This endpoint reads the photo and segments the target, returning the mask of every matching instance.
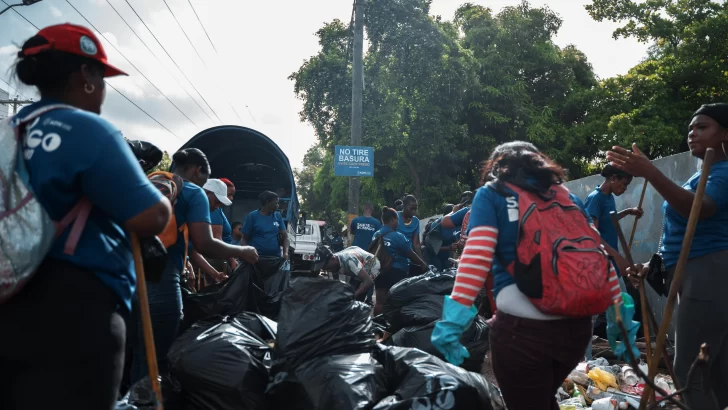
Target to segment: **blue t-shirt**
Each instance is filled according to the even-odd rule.
[[[465,216],[470,209],[470,207],[465,207],[450,215],[450,219],[453,223],[457,229],[455,231],[459,230],[462,225],[464,221]]]
[[[63,254],[69,228],[54,242],[48,256],[69,262],[92,272],[119,297],[119,304],[131,310],[131,298],[136,286],[136,278],[132,253],[128,236],[122,225],[143,211],[157,204],[162,198],[162,194],[149,181],[119,130],[110,123],[95,114],[81,110],[61,109],[45,113],[27,127],[27,137],[23,145],[23,152],[30,177],[30,184],[37,198],[53,220],[61,220],[82,197],[88,198],[93,205],[89,218],[78,243],[75,254],[71,256]],[[16,118],[26,116],[36,109],[58,102],[44,99],[21,109]]]
[[[356,246],[362,249],[366,250],[370,244],[373,236],[381,227],[381,222],[375,218],[368,216],[360,216],[353,219],[350,227],[350,231],[354,236],[352,246]]]
[[[285,230],[285,224],[280,213],[276,212],[266,216],[255,210],[247,215],[242,231],[249,239],[248,244],[256,249],[259,255],[264,256],[281,256],[281,250],[278,239],[278,233]]]
[[[403,234],[407,238],[410,243],[411,249],[414,245],[414,237],[419,238],[420,232],[420,223],[419,219],[414,215],[409,225],[405,225],[402,211],[398,212],[398,213],[398,226],[397,231]]]
[[[690,250],[689,259],[728,249],[728,161],[722,161],[714,164],[711,169],[706,187],[705,194],[715,203],[717,210],[715,214],[709,218],[699,220]],[[665,224],[661,250],[665,266],[669,268],[676,265],[682,246],[683,239],[686,231],[687,219],[678,214],[666,201],[662,206],[665,217]],[[700,170],[690,178],[682,187],[692,192],[696,191],[701,173]]]
[[[228,244],[233,244],[232,229],[221,207],[210,213],[211,225],[222,225],[222,235],[221,240]]]
[[[479,189],[474,197],[469,224],[468,231],[480,226],[489,226],[498,228],[498,241],[496,247],[496,253],[491,270],[494,278],[494,294],[497,295],[502,288],[516,283],[513,277],[505,268],[515,260],[519,220],[520,220],[518,196],[514,191],[504,187],[507,197],[486,186]],[[570,199],[581,208],[586,219],[591,222],[580,199],[574,195],[570,193]]]
[[[600,237],[610,246],[615,250],[619,250],[618,243],[619,245],[617,231],[612,222],[610,212],[617,211],[614,195],[602,193],[599,186],[594,191],[587,196],[585,204],[587,211],[591,218],[597,220]],[[619,268],[614,259],[610,256],[615,269],[619,274]]]
[[[617,211],[614,195],[602,193],[599,187],[598,187],[586,197],[585,204],[587,213],[598,223],[598,228],[601,238],[609,245],[616,250],[618,250],[618,235],[616,229],[613,224],[611,219],[610,212]]]
[[[394,260],[392,263],[392,268],[408,272],[410,263],[407,255],[412,246],[409,240],[401,233],[397,231],[393,231],[389,226],[383,226],[379,231],[375,233],[371,240],[373,240],[379,235],[383,236],[385,246],[390,255],[394,256]]]
[[[186,223],[195,223],[202,222],[210,224],[210,207],[207,195],[202,188],[188,181],[185,180],[183,188],[178,196],[174,207],[174,211],[178,228]],[[168,259],[174,263],[181,273],[184,265],[183,261],[185,252],[184,245],[184,237],[182,233],[178,233],[178,238],[177,243],[168,249]],[[194,248],[191,236],[189,242],[189,249]]]

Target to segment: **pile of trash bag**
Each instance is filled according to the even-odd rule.
[[[461,409],[505,410],[505,406],[499,390],[487,381],[479,374],[461,369],[417,349],[394,347],[381,347],[374,355],[383,367],[387,378],[388,396],[375,405],[374,410],[395,410],[428,409],[450,410]]]
[[[184,316],[181,326],[181,332],[187,329],[196,322],[215,316],[231,316],[245,311],[259,313],[273,320],[277,318],[280,308],[281,298],[284,290],[289,286],[290,276],[290,262],[280,257],[260,257],[258,262],[253,266],[242,262],[230,276],[230,278],[222,282],[208,286],[195,293],[183,291]]]
[[[275,339],[276,323],[260,315],[253,313],[245,312],[234,317],[219,317],[197,322],[176,340],[168,354],[170,365],[170,377],[178,390],[179,401],[185,410],[201,409],[226,409],[257,410],[266,408],[265,390],[268,382],[269,368],[272,362],[272,345]]]
[[[393,336],[385,343],[394,346],[417,348],[441,359],[445,358],[431,343],[430,339],[436,322],[441,319],[445,296],[450,294],[454,286],[456,270],[451,270],[440,272],[432,269],[425,274],[402,280],[393,286],[384,308],[384,313],[375,319],[381,327],[388,326],[384,330]],[[467,370],[479,372],[489,347],[489,330],[484,317],[477,316],[470,327],[465,331],[460,342],[468,349],[470,356],[461,366]]]
[[[440,272],[435,269],[421,275],[405,279],[399,282],[392,287],[384,307],[383,317],[391,324],[391,331],[395,332],[403,327],[424,324],[440,319],[445,295],[451,294],[455,280],[455,270],[449,270]],[[416,302],[423,297],[429,303],[421,303]],[[413,317],[419,323],[412,323]],[[429,306],[430,302],[434,307]]]
[[[320,410],[328,409],[347,410],[372,409],[391,410],[419,408],[444,410],[467,409],[504,410],[500,392],[481,376],[451,365],[431,355],[416,349],[376,345],[374,338],[374,329],[369,307],[355,300],[352,288],[343,283],[317,278],[297,278],[283,294],[270,383],[265,391],[269,408]]]
[[[195,323],[216,316],[225,316],[234,315],[245,311],[254,312],[258,311],[252,275],[248,264],[241,263],[226,281],[208,286],[195,293],[183,292],[183,310],[184,314],[180,329],[181,333],[190,327]]]
[[[353,289],[345,283],[321,278],[311,278],[301,277],[293,280],[283,295],[278,323],[278,332],[275,347],[275,361],[273,366],[275,371],[290,371],[311,360],[319,357],[346,354],[355,354],[368,353],[375,345],[374,331],[370,314],[372,309],[366,304],[355,301]]]
[[[468,349],[470,357],[466,359],[461,366],[468,371],[480,372],[485,357],[489,349],[489,330],[484,318],[477,316],[470,327],[464,332],[461,338],[461,344]],[[444,360],[444,355],[431,344],[431,337],[436,321],[423,326],[415,326],[403,328],[391,336],[387,344],[395,346],[416,348]]]
[[[279,314],[283,292],[289,287],[291,269],[289,260],[278,257],[271,257],[261,256],[256,264],[251,266],[246,264],[246,268],[251,270],[250,273],[253,279],[253,285],[256,292],[256,301],[259,313],[271,319],[276,320]]]

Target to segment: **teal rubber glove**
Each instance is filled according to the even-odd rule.
[[[630,295],[623,292],[622,295],[623,303],[620,308],[623,324],[627,331],[632,352],[633,357],[637,359],[640,358],[640,352],[635,345],[638,331],[641,323],[633,320],[635,312],[634,305],[634,301]],[[611,349],[617,357],[624,360],[629,360],[626,354],[627,349],[621,332],[617,324],[615,308],[612,304],[608,309],[606,313],[607,321],[607,338]]]
[[[448,362],[457,366],[461,365],[465,359],[470,357],[469,351],[460,343],[461,336],[472,323],[477,313],[475,306],[468,308],[456,301],[451,299],[450,296],[445,296],[445,300],[443,308],[443,316],[442,320],[437,322],[434,328],[431,338],[431,342],[435,348],[443,354]]]

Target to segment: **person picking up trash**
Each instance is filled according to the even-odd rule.
[[[376,304],[374,310],[375,315],[380,314],[389,295],[389,289],[398,282],[408,277],[410,270],[410,261],[417,265],[424,274],[429,268],[423,259],[412,249],[412,245],[405,235],[397,230],[400,216],[396,210],[385,207],[382,211],[382,228],[375,233],[368,251],[377,256],[382,264],[382,273],[375,279],[375,286]],[[379,247],[379,253],[375,252]]]
[[[450,296],[445,297],[442,320],[436,323],[431,339],[433,345],[453,364],[459,365],[470,355],[460,342],[461,336],[472,322],[477,312],[473,304],[491,271],[494,277],[497,312],[491,324],[490,337],[493,369],[508,410],[559,409],[555,395],[564,380],[582,359],[592,332],[591,316],[605,311],[615,303],[621,305],[622,297],[616,273],[600,243],[599,235],[563,184],[565,171],[531,144],[517,141],[504,144],[494,150],[484,170],[483,179],[488,183],[477,191],[471,211],[469,236],[459,263],[455,285]]]
[[[334,254],[329,247],[319,243],[314,255],[314,271],[317,272],[321,270],[348,276],[352,278],[350,283],[355,289],[355,299],[359,301],[364,301],[369,291],[374,285],[374,280],[379,275],[381,266],[379,260],[373,255],[356,246],[352,246]]]

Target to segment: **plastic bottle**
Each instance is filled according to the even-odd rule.
[[[628,365],[626,365],[621,367],[620,374],[620,378],[623,382],[623,383],[627,385],[632,386],[636,385],[640,381],[635,371]]]

